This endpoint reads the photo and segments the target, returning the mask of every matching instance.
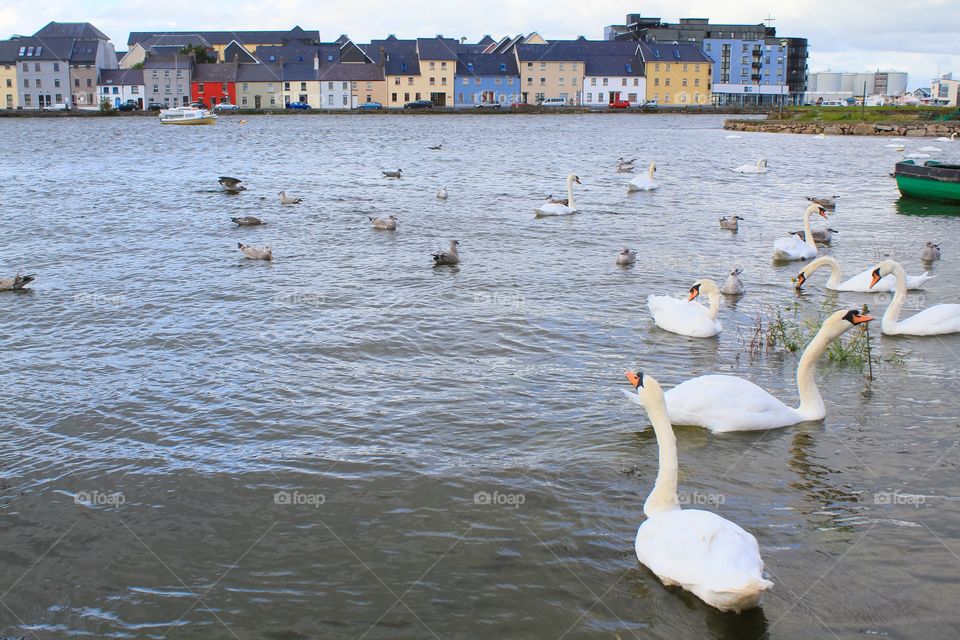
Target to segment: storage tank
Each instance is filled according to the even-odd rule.
[[[817,85],[815,90],[819,93],[837,93],[842,91],[842,78],[843,74],[836,72],[822,72],[817,74]]]
[[[908,83],[908,73],[904,72],[887,72],[887,88],[884,95],[893,96],[898,96],[903,94],[906,92]]]

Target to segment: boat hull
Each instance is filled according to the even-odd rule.
[[[161,119],[161,124],[180,125],[212,125],[216,123],[216,118],[214,116],[201,118],[168,120]]]
[[[929,162],[919,166],[911,161],[897,163],[894,174],[897,184],[902,196],[906,197],[960,204],[960,165],[946,165],[935,162]]]

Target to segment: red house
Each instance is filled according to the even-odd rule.
[[[201,63],[194,65],[191,81],[191,89],[190,94],[192,102],[201,102],[210,107],[226,102],[237,104],[236,82],[237,76],[237,62],[221,63],[223,64]]]

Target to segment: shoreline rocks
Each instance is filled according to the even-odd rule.
[[[724,130],[752,132],[807,134],[911,137],[948,137],[955,132],[960,133],[960,122],[923,121],[909,122],[882,122],[874,123],[859,121],[840,122],[806,121],[743,119],[729,119],[724,122]]]

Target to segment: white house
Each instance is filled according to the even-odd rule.
[[[642,65],[636,55],[591,55],[586,56],[582,94],[582,105],[595,107],[606,106],[614,100],[627,100],[632,107],[643,102],[646,94],[646,79],[643,75]]]
[[[108,98],[114,108],[118,107],[130,99],[135,100],[141,109],[146,108],[145,100],[144,77],[142,69],[101,69],[100,78],[97,89],[99,99]]]

